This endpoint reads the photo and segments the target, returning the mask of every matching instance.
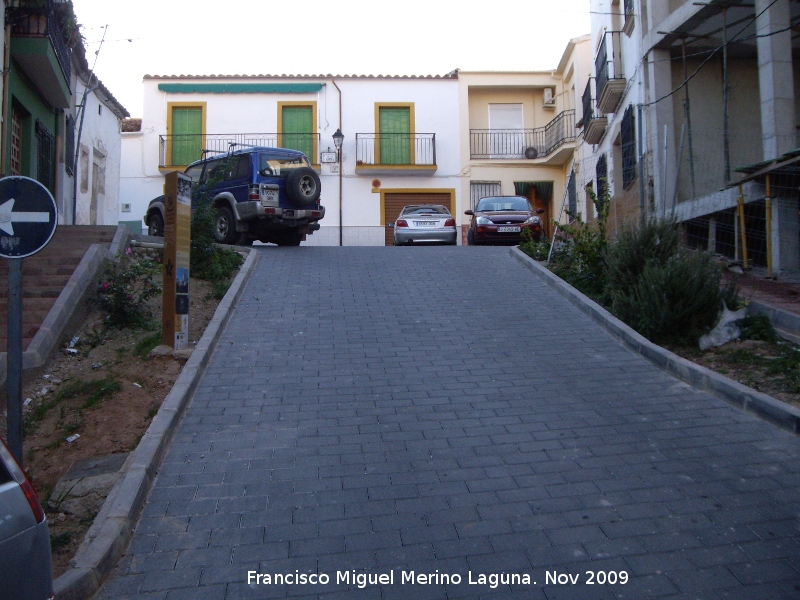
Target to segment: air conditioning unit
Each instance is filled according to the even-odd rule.
[[[544,88],[543,93],[543,102],[545,107],[555,107],[555,99],[554,92],[553,88]]]

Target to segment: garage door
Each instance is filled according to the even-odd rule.
[[[438,204],[446,206],[452,213],[454,208],[451,204],[451,193],[386,193],[384,196],[384,216],[386,225],[385,230],[385,245],[389,246],[393,245],[393,228],[388,225],[393,223],[398,217],[401,210],[404,206],[415,204]]]

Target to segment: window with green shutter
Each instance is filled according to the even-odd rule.
[[[308,157],[311,162],[314,162],[314,139],[313,106],[283,106],[281,111],[282,131],[281,147],[301,151]]]
[[[409,107],[379,107],[379,130],[380,164],[389,165],[411,165],[411,120]]]
[[[196,160],[202,158],[202,107],[172,107],[171,165],[177,166],[187,165]]]

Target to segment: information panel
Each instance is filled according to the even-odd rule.
[[[164,223],[164,265],[163,290],[162,343],[179,350],[187,348],[189,328],[189,287],[191,231],[191,178],[181,173],[173,172],[165,176]]]

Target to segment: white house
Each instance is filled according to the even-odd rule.
[[[459,221],[461,210],[459,147],[458,86],[456,73],[441,76],[398,77],[386,76],[144,76],[144,109],[140,126],[123,133],[122,205],[130,205],[132,215],[143,217],[150,199],[162,193],[163,175],[201,157],[200,149],[227,152],[231,143],[255,145],[295,147],[304,150],[319,173],[322,185],[321,203],[327,208],[320,230],[309,236],[305,244],[339,245],[340,234],[344,245],[383,245],[391,239],[391,231],[385,224],[392,222],[403,205],[418,202],[434,202],[447,205]],[[172,145],[172,135],[195,135],[201,141],[192,155],[183,155],[178,145]],[[344,134],[341,174],[332,135],[339,129]],[[384,142],[389,139],[404,140],[393,149]]]

